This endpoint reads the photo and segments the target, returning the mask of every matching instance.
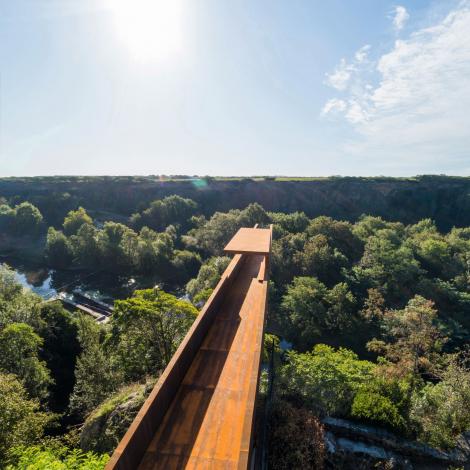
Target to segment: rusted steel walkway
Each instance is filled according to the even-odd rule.
[[[241,229],[226,247],[226,251],[235,255],[216,288],[149,397],[110,460],[107,469],[247,469],[250,458],[255,401],[258,385],[261,353],[262,351],[268,280],[267,273],[271,239],[271,229]]]

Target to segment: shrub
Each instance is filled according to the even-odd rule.
[[[400,414],[397,407],[388,397],[366,390],[361,390],[355,396],[352,404],[351,413],[351,417],[361,420],[366,420],[375,424],[386,427],[394,431],[403,431],[405,428],[405,420]]]
[[[465,362],[461,363],[461,358],[453,358],[450,364],[441,376],[442,381],[434,385],[429,383],[419,391],[415,391],[412,398],[411,411],[411,418],[419,427],[418,435],[419,439],[433,446],[445,449],[454,447],[460,434],[470,430],[470,371],[468,365],[468,354]]]
[[[311,352],[304,353],[288,352],[288,363],[280,369],[280,379],[285,394],[292,396],[298,396],[307,407],[322,414],[341,416],[348,416],[355,393],[366,383],[373,379],[374,364],[368,361],[359,360],[357,355],[351,351],[343,348],[335,349],[322,343],[315,346]]]
[[[51,420],[50,416],[40,410],[39,402],[28,397],[26,391],[20,381],[14,376],[0,373],[0,468],[4,468],[2,464],[10,449],[15,445],[30,445],[36,443],[43,435],[44,429]]]
[[[99,455],[89,452],[85,453],[77,449],[71,450],[64,448],[51,448],[36,446],[30,447],[17,447],[12,453],[12,461],[14,462],[7,466],[6,470],[21,470],[25,469],[32,470],[103,470],[110,457],[107,454]]]

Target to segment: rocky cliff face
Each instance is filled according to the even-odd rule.
[[[93,451],[99,453],[112,453],[115,448],[131,424],[152,388],[154,383],[149,383],[142,385],[134,385],[126,387],[118,392],[108,400],[103,403],[95,410],[90,414],[85,423],[80,436],[80,447],[85,451]]]
[[[60,224],[68,210],[82,204],[87,210],[109,211],[115,215],[127,216],[148,206],[150,201],[174,194],[191,198],[199,203],[201,211],[206,215],[235,208],[243,208],[253,202],[259,202],[266,210],[287,212],[303,211],[309,216],[327,215],[338,219],[355,220],[363,213],[380,216],[409,224],[425,218],[433,218],[441,230],[446,230],[454,226],[470,226],[470,178],[463,178],[439,176],[424,176],[415,178],[361,178],[339,177],[296,180],[251,179],[162,181],[156,177],[82,177],[18,178],[0,179],[0,196],[12,201],[28,200],[39,207],[49,224],[55,221]]]
[[[349,470],[376,469],[390,470],[394,469],[407,470],[446,470],[450,468],[470,469],[470,434],[462,436],[456,448],[449,452],[443,452],[420,443],[400,438],[391,433],[379,428],[357,424],[345,420],[334,418],[326,418],[322,421],[326,429],[325,437],[327,453],[328,468]]]

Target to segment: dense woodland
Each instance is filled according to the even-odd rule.
[[[200,213],[209,218],[215,211],[226,212],[232,209],[242,209],[256,201],[268,211],[290,213],[302,210],[310,219],[324,214],[336,219],[354,222],[363,214],[370,214],[410,224],[426,218],[434,220],[439,229],[447,231],[454,226],[470,226],[470,177],[424,176],[405,178],[376,177],[372,178],[348,177],[313,178],[225,178],[172,176],[70,177],[13,178],[0,178],[0,196],[12,206],[27,201],[39,208],[48,225],[58,227],[68,212],[82,206],[96,219],[124,222],[133,214],[147,209],[152,201],[176,194],[196,202]]]
[[[273,246],[268,320],[264,361],[271,372],[262,371],[260,398],[270,400],[267,415],[267,459],[272,469],[329,467],[322,420],[328,416],[380,427],[398,436],[444,450],[453,449],[462,433],[470,430],[470,372],[467,346],[470,335],[470,219],[466,208],[468,193],[456,201],[450,196],[468,185],[467,180],[438,178],[427,194],[428,181],[336,179],[318,184],[337,185],[337,191],[350,185],[372,185],[362,208],[356,193],[342,193],[341,201],[350,199],[355,208],[346,218],[315,214],[318,208],[292,207],[306,195],[294,194],[282,203],[291,210],[273,210],[256,202],[217,212],[204,207],[204,199],[220,193],[206,188],[212,185],[260,185],[257,201],[269,186],[296,183],[277,181],[198,182],[200,197],[192,199],[186,193],[147,200],[146,185],[141,194],[125,193],[133,203],[117,209],[102,190],[80,194],[80,181],[72,180],[68,193],[40,192],[52,181],[1,181],[0,228],[0,250],[22,254],[22,245],[30,247],[28,253],[50,268],[134,274],[150,274],[187,292],[188,301],[159,289],[138,290],[128,299],[115,301],[115,311],[109,324],[99,325],[93,319],[64,309],[59,302],[47,302],[21,287],[7,265],[0,269],[0,468],[102,468],[219,279],[229,260],[221,251],[240,226],[273,225]],[[374,211],[373,194],[379,185],[389,195],[388,208],[396,204],[400,185],[422,185],[410,193],[412,199],[384,216],[381,199]],[[333,191],[337,210],[347,212]],[[295,191],[302,192],[302,186],[318,182],[300,182]],[[230,204],[234,197],[229,191],[223,204]],[[333,204],[326,205],[323,214],[331,214]],[[412,211],[421,199],[428,205]],[[195,186],[193,181],[171,183]],[[55,183],[62,192],[64,182],[60,180]],[[99,181],[84,181],[99,187]],[[239,200],[252,196],[254,189]]]

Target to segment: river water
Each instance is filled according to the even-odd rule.
[[[100,272],[93,273],[78,271],[63,271],[50,269],[36,265],[32,265],[10,258],[1,258],[0,263],[4,263],[14,269],[17,279],[24,287],[28,288],[46,300],[51,298],[60,292],[72,293],[74,290],[78,290],[92,298],[107,303],[112,303],[116,299],[123,299],[131,296],[135,289],[141,289],[153,287],[151,279],[134,279],[130,277],[119,276]]]

